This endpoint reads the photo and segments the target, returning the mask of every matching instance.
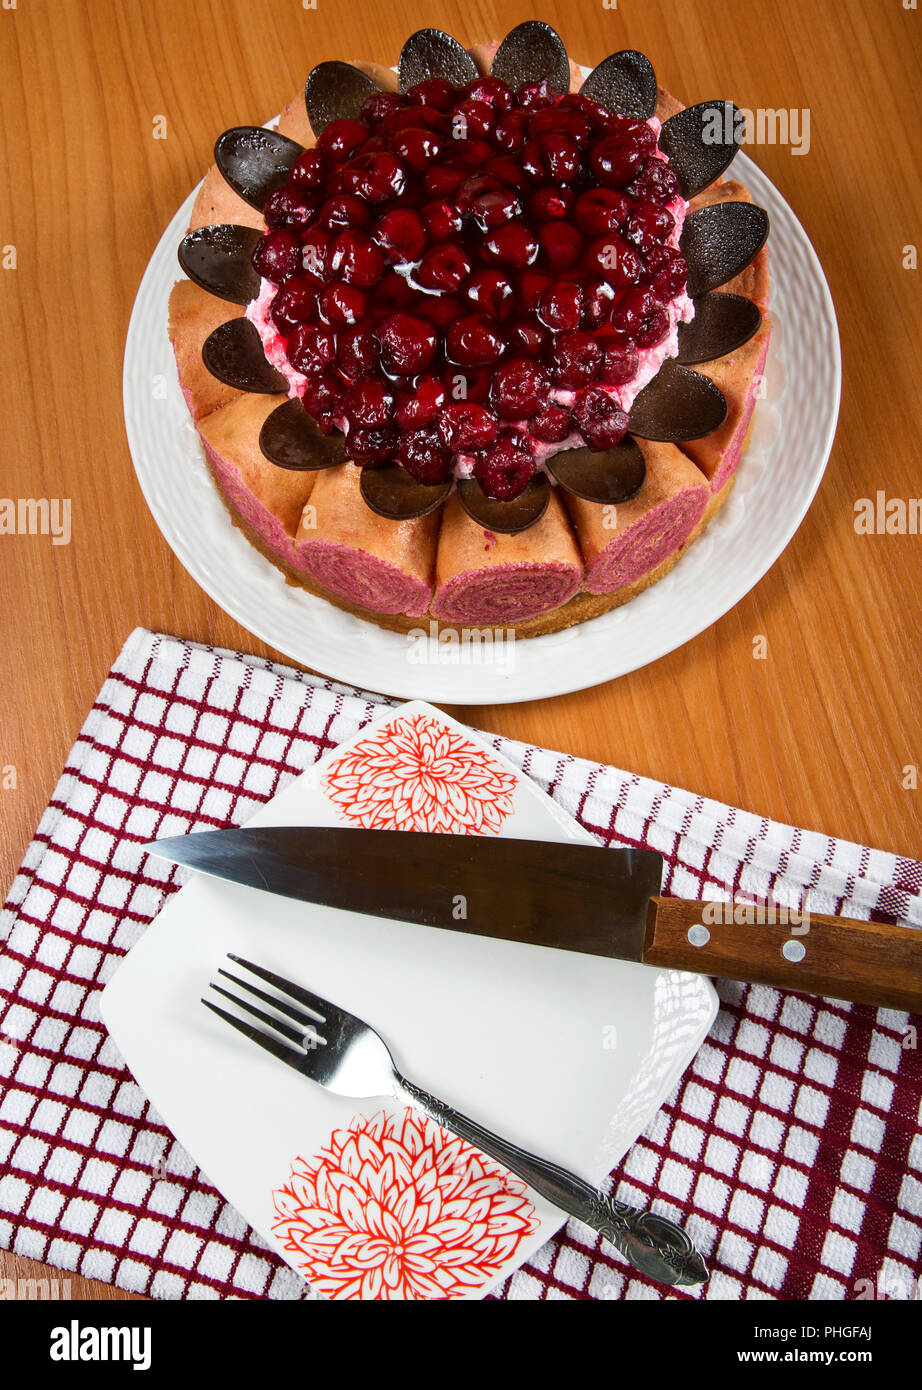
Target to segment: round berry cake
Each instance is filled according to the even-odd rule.
[[[185,273],[170,299],[170,328],[181,384],[217,484],[238,526],[291,581],[384,626],[407,630],[421,621],[511,627],[525,637],[579,623],[627,601],[673,566],[728,496],[747,438],[769,341],[767,217],[740,183],[723,178],[740,138],[742,118],[729,101],[685,107],[660,88],[648,59],[633,50],[613,54],[584,78],[549,25],[528,21],[497,44],[467,50],[440,30],[420,30],[403,47],[396,71],[365,63],[321,62],[273,129],[237,126],[220,136],[179,254]]]

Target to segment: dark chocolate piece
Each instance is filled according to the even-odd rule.
[[[754,302],[742,296],[723,293],[709,293],[695,300],[695,319],[689,324],[678,324],[678,362],[685,365],[713,361],[735,350],[751,339],[758,331],[762,321],[762,313]]]
[[[570,90],[570,66],[565,48],[557,32],[543,21],[526,21],[511,31],[501,43],[491,64],[491,74],[503,81],[515,92],[524,84],[547,78],[554,89],[562,95]]]
[[[720,389],[707,378],[668,358],[654,379],[636,396],[630,414],[630,432],[642,439],[676,443],[701,437],[710,433],[725,421],[728,405]]]
[[[646,464],[641,450],[636,441],[628,436],[610,449],[598,452],[585,448],[563,450],[546,461],[547,468],[562,486],[579,498],[603,504],[619,504],[627,501],[638,493],[644,484],[646,476]]]
[[[395,462],[379,467],[363,468],[360,481],[360,488],[363,499],[372,511],[391,520],[410,520],[427,514],[443,503],[451,491],[451,480],[434,486],[418,482],[399,464]]]
[[[359,69],[347,63],[336,60],[329,60],[316,65],[308,76],[305,86],[305,102],[313,134],[318,137],[328,124],[337,119],[358,117],[362,106],[367,98],[380,90],[375,82]]]
[[[545,474],[537,472],[519,496],[507,502],[486,497],[476,479],[458,480],[458,497],[467,514],[486,530],[501,534],[513,534],[526,529],[538,521],[543,515],[549,503],[550,485]]]
[[[442,79],[457,87],[462,87],[478,76],[478,70],[472,58],[455,38],[438,29],[428,28],[419,30],[410,36],[402,48],[398,64],[398,84],[401,94],[420,82],[433,78]]]
[[[612,113],[646,121],[655,113],[658,99],[658,85],[654,69],[644,54],[634,50],[625,50],[609,56],[591,72],[582,85],[579,91]]]
[[[247,318],[238,318],[221,325],[212,332],[203,345],[202,356],[205,365],[212,375],[226,384],[242,391],[257,393],[272,394],[287,390],[287,381],[265,358],[261,341],[256,327]]]
[[[266,419],[259,435],[259,446],[265,457],[278,466],[293,471],[312,471],[325,469],[343,463],[347,457],[342,434],[338,431],[330,435],[324,434],[298,398],[292,398],[279,405]]]
[[[196,229],[185,236],[179,247],[178,256],[181,267],[193,282],[216,297],[245,306],[259,294],[260,279],[252,265],[252,253],[262,234],[258,230],[226,224],[217,224]]]
[[[660,149],[666,154],[679,182],[680,191],[687,200],[694,197],[722,175],[736,154],[744,132],[743,116],[731,101],[711,101],[699,103],[674,115],[663,124],[659,139]]]
[[[214,152],[217,165],[226,182],[242,199],[261,212],[269,196],[287,182],[292,169],[303,150],[303,146],[276,132],[253,126],[241,126],[224,131],[216,142]]]
[[[680,242],[681,251],[688,264],[688,294],[696,298],[728,282],[749,265],[764,245],[769,231],[769,217],[761,207],[742,202],[725,202],[693,210],[686,219]]]

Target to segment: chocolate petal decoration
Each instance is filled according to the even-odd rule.
[[[254,324],[245,318],[237,318],[217,327],[204,342],[202,349],[202,358],[207,369],[219,380],[236,389],[247,392],[273,394],[288,390],[287,380],[265,358],[259,334]]]
[[[630,413],[630,432],[642,439],[676,443],[705,436],[720,426],[726,418],[727,404],[722,392],[707,378],[669,359],[653,379],[636,397]]]
[[[486,530],[502,534],[513,534],[528,528],[542,517],[549,503],[550,485],[545,473],[536,473],[519,496],[509,501],[502,501],[486,497],[475,478],[459,480],[457,485],[459,500],[469,516]]]
[[[365,99],[381,90],[367,74],[347,63],[337,60],[329,60],[316,65],[308,76],[305,86],[305,101],[310,124],[315,136],[319,136],[325,127],[334,120],[346,118],[357,118]]]
[[[547,468],[562,486],[579,498],[603,504],[616,504],[626,502],[640,491],[646,479],[646,465],[642,451],[634,439],[626,437],[611,449],[599,452],[586,448],[563,450],[546,461]]]
[[[501,43],[491,64],[491,75],[505,82],[514,92],[523,84],[547,78],[555,90],[562,95],[570,90],[570,67],[565,47],[555,30],[542,21],[526,21],[511,31]]]
[[[752,204],[737,202],[715,204],[695,210],[686,218],[680,242],[681,251],[688,264],[687,290],[690,296],[697,298],[734,278],[752,261],[765,244],[769,231],[769,218],[764,209]]]
[[[379,467],[367,467],[362,470],[360,485],[361,494],[367,506],[377,514],[392,520],[410,520],[427,514],[443,503],[451,491],[451,481],[435,485],[422,484],[415,479],[399,464],[395,462]]]
[[[708,101],[686,108],[667,120],[662,126],[659,143],[679,181],[680,192],[687,199],[694,197],[723,174],[737,152],[744,130],[743,115],[731,101]]]
[[[270,195],[286,183],[293,167],[303,150],[303,146],[278,133],[258,127],[244,126],[225,130],[216,141],[214,152],[217,165],[226,182],[243,200],[261,212]]]
[[[226,224],[198,228],[185,236],[179,247],[178,256],[181,267],[193,282],[216,297],[245,306],[259,295],[260,279],[252,265],[252,253],[262,235],[258,230]]]
[[[678,325],[678,362],[687,365],[712,361],[722,357],[740,347],[754,336],[762,323],[762,313],[754,302],[742,296],[724,293],[710,293],[695,300],[695,317],[691,323]]]
[[[312,471],[325,469],[343,463],[347,458],[343,436],[339,433],[325,435],[298,398],[292,398],[277,407],[265,420],[259,435],[259,446],[264,456],[279,467],[294,471]]]
[[[457,40],[443,31],[432,28],[418,30],[410,36],[402,48],[398,64],[398,86],[401,93],[420,82],[433,78],[442,79],[459,88],[478,76],[478,69],[470,56]]]
[[[647,121],[655,112],[658,99],[658,83],[653,67],[645,55],[635,50],[623,50],[608,57],[591,72],[580,88],[580,93],[596,102],[610,112]]]

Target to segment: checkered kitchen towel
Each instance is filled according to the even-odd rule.
[[[292,777],[375,715],[379,698],[315,680],[285,667],[136,630],[99,693],[12,888],[0,926],[0,1247],[161,1298],[308,1297],[304,1284],[245,1226],[175,1141],[128,1073],[99,1019],[97,994],[183,875],[138,848],[155,836],[240,823]],[[922,1275],[922,1065],[908,1015],[723,982],[719,1019],[683,1080],[614,1175],[618,1197],[645,1206],[653,1198],[688,1224],[713,1271],[704,1298],[845,1299],[873,1290],[909,1299]],[[669,860],[668,890],[685,897],[743,895],[796,903],[808,889],[812,910],[922,925],[922,864],[769,821],[633,775],[497,738],[493,743],[603,842],[652,846]],[[497,1291],[507,1298],[659,1298],[664,1292],[632,1272],[586,1228],[572,1222]]]

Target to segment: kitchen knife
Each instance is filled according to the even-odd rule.
[[[889,925],[784,910],[775,905],[704,903],[660,896],[663,860],[655,851],[503,838],[325,827],[263,827],[203,832],[156,841],[146,847],[149,853],[222,879],[309,902],[456,931],[620,959],[912,1011],[922,1010],[922,932]]]

